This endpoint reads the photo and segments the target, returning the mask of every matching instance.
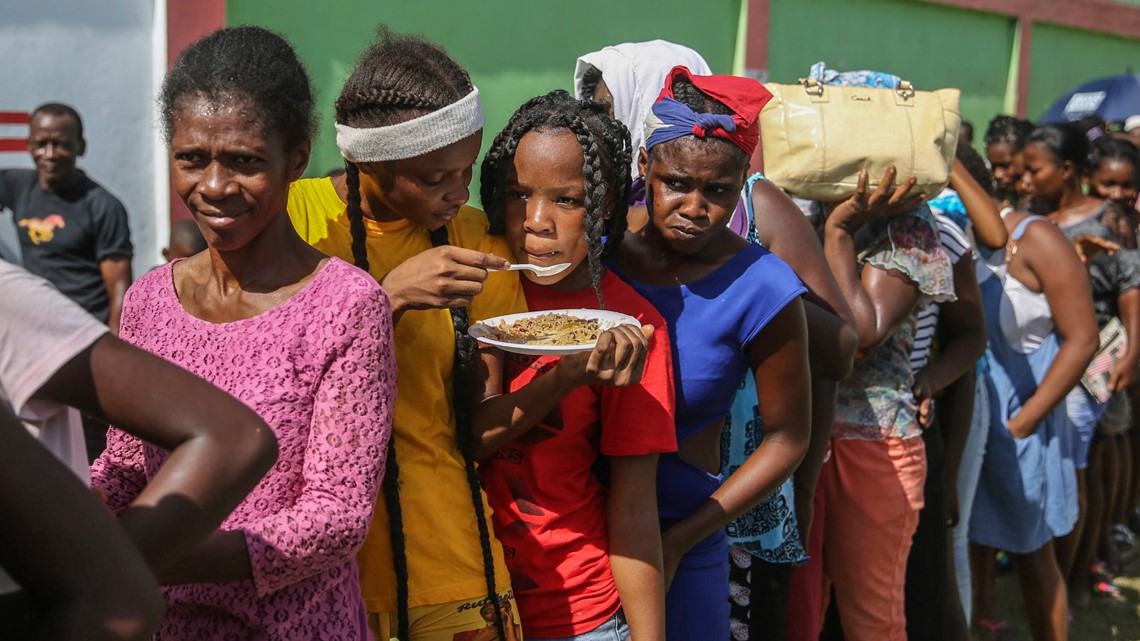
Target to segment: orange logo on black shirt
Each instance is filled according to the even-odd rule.
[[[54,229],[65,227],[65,221],[59,214],[53,214],[42,219],[36,218],[31,218],[20,220],[18,225],[28,229],[29,238],[33,244],[38,245],[42,243],[49,242],[54,238]]]

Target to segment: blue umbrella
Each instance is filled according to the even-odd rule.
[[[1121,122],[1131,115],[1140,114],[1140,74],[1129,74],[1093,80],[1083,84],[1065,94],[1039,119],[1039,123],[1073,122],[1090,115],[1096,115],[1108,122]]]

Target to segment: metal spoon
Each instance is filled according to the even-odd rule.
[[[542,277],[551,276],[561,273],[571,266],[572,263],[567,262],[548,266],[541,266],[530,264],[512,264],[503,270],[495,269],[490,269],[487,271],[511,271],[530,270]]]

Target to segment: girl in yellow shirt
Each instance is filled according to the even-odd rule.
[[[303,180],[292,184],[288,209],[296,229],[312,246],[368,270],[386,289],[393,307],[398,375],[398,394],[384,495],[358,559],[363,594],[376,639],[461,640],[488,626],[481,612],[487,604],[501,614],[493,622],[501,640],[522,638],[507,603],[512,597],[501,546],[489,529],[490,511],[475,475],[467,400],[474,346],[466,330],[470,321],[526,310],[520,284],[513,272],[487,273],[508,264],[511,254],[503,238],[489,235],[486,214],[465,205],[485,122],[478,92],[465,70],[436,45],[418,37],[397,36],[385,31],[353,71],[336,103],[337,142],[347,162],[344,177]]]

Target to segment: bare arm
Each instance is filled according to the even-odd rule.
[[[276,441],[271,431],[253,411],[227,394],[178,367],[107,334],[60,369],[37,393],[36,397],[66,404],[107,419],[120,429],[172,452],[168,460],[119,519],[152,568],[160,569],[177,560],[215,529],[253,488],[277,458]]]
[[[609,553],[612,572],[630,629],[632,641],[663,641],[665,637],[665,588],[661,536],[656,497],[656,473],[658,456],[654,454],[642,456],[610,457],[611,479],[607,503],[607,524],[610,549]]]
[[[940,334],[943,338],[939,355],[915,376],[916,401],[930,398],[973,369],[986,350],[987,332],[981,304],[981,296],[972,259],[968,253],[955,264],[953,270],[954,286],[957,300],[942,304],[939,313]]]
[[[550,370],[515,392],[503,393],[503,351],[491,348],[482,349],[476,368],[476,379],[483,383],[476,386],[477,399],[472,421],[475,443],[475,458],[481,460],[493,455],[499,448],[525,433],[557,406],[565,396],[578,387],[586,385],[628,386],[640,382],[654,329],[651,325],[640,328],[623,325],[603,333],[591,352],[563,356]]]
[[[132,281],[132,275],[130,258],[122,256],[112,256],[101,260],[100,265],[100,271],[108,296],[110,313],[108,319],[108,325],[113,333],[118,334],[124,296]]]
[[[397,324],[405,311],[468,306],[481,291],[488,275],[488,269],[504,269],[510,262],[498,256],[456,246],[441,246],[425,251],[403,262],[390,272],[380,281],[391,301],[393,321]]]
[[[955,159],[951,169],[950,185],[958,194],[974,227],[974,232],[976,240],[990,249],[998,249],[1005,246],[1008,239],[1008,232],[1002,220],[996,203],[974,179],[959,160]]]
[[[1099,345],[1099,340],[1087,273],[1071,246],[1059,230],[1049,224],[1029,224],[1020,242],[1021,249],[1014,258],[1023,260],[1025,266],[1037,279],[1051,309],[1056,330],[1063,339],[1060,350],[1034,394],[1024,403],[1020,411],[1008,421],[1008,430],[1016,437],[1025,437],[1034,432],[1040,422],[1065,396],[1077,383]]]
[[[809,290],[805,303],[809,326],[809,346],[813,375],[835,381],[842,379],[850,372],[858,342],[854,316],[828,265],[814,229],[800,210],[783,192],[766,180],[754,182],[752,193],[753,210],[757,212],[755,227],[762,244],[789,265]]]
[[[1119,314],[1126,331],[1128,342],[1126,351],[1114,366],[1108,384],[1110,389],[1114,391],[1120,391],[1131,385],[1136,378],[1137,368],[1140,364],[1140,289],[1134,288],[1118,294],[1117,301]]]
[[[663,535],[666,575],[670,581],[680,559],[691,547],[756,505],[773,492],[793,473],[807,450],[811,420],[811,387],[807,348],[807,333],[802,304],[797,298],[779,312],[746,348],[749,363],[755,374],[758,404],[766,435],[761,444],[737,470],[707,499],[688,516],[668,529]]]
[[[972,257],[967,252],[954,266],[954,286],[957,300],[940,305],[939,334],[942,338],[940,354],[915,376],[914,390],[916,401],[920,403],[944,390],[939,403],[942,437],[946,444],[945,476],[948,488],[956,487],[958,470],[969,433],[973,409],[975,386],[974,371],[978,360],[985,352],[987,333]],[[952,520],[956,521],[956,497],[951,502],[955,510]]]
[[[856,193],[833,210],[825,225],[825,256],[843,294],[849,303],[854,314],[859,342],[857,360],[865,359],[890,337],[900,324],[909,317],[918,301],[919,293],[913,282],[898,273],[870,265],[858,268],[853,235],[860,226],[874,219],[895,216],[911,209],[921,202],[921,196],[907,196],[917,180],[912,177],[894,190],[895,168],[889,167],[875,193],[867,194],[867,171],[862,171]]]
[[[99,505],[82,483],[40,444],[33,439],[4,403],[0,405],[0,520],[6,524],[0,530],[0,565],[22,586],[22,593],[0,597],[0,639],[147,639],[161,621],[164,606],[153,576],[139,553],[107,510]]]
[[[958,524],[959,516],[959,508],[957,490],[957,477],[973,418],[976,388],[976,376],[974,371],[969,371],[945,388],[937,408],[936,408],[945,444],[945,461],[944,470],[945,486],[948,490],[946,498],[947,502],[948,526],[952,527]]]

